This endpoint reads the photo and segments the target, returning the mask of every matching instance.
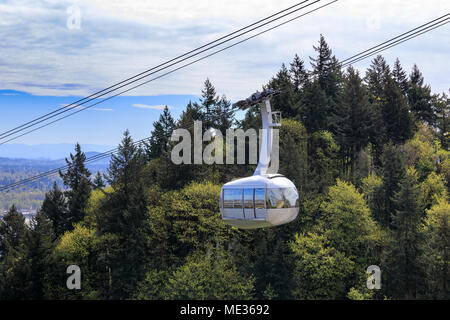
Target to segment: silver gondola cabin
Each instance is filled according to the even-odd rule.
[[[251,229],[275,226],[285,224],[294,220],[297,216],[299,209],[299,194],[294,184],[288,179],[280,174],[267,174],[272,150],[273,128],[281,126],[279,112],[272,112],[270,105],[270,97],[280,93],[275,90],[268,90],[263,92],[257,92],[247,99],[236,103],[232,106],[244,109],[252,105],[260,103],[261,107],[262,125],[263,131],[260,154],[258,165],[253,176],[234,180],[223,185],[220,195],[220,209],[223,221],[233,226],[244,229]]]

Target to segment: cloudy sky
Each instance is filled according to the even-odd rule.
[[[295,4],[298,0],[246,0],[193,0],[189,1],[169,0],[92,0],[64,1],[42,0],[2,0],[0,6],[0,130],[5,131],[14,126],[122,80],[273,13]],[[199,95],[204,80],[209,77],[218,91],[233,100],[244,98],[267,82],[277,71],[283,62],[289,63],[296,53],[309,64],[309,56],[315,56],[313,47],[322,33],[338,59],[344,59],[426,22],[450,12],[450,2],[442,0],[413,0],[407,1],[393,0],[340,0],[334,4],[254,39],[128,93],[126,97],[111,100],[88,112],[84,112],[15,141],[29,144],[75,142],[115,145],[126,127],[138,139],[148,135],[153,121],[159,117],[161,106],[168,104],[176,118],[187,102]],[[447,91],[450,86],[450,46],[448,25],[388,50],[384,54],[390,64],[398,57],[407,72],[416,62],[434,92]],[[358,69],[363,70],[371,63],[369,58],[357,64]],[[309,8],[324,4],[329,1],[323,0]]]

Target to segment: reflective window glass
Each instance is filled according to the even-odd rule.
[[[285,202],[285,207],[289,208],[293,207],[297,207],[299,206],[298,202],[299,196],[297,190],[294,188],[287,188],[283,189],[283,194],[286,204]]]
[[[255,189],[244,189],[244,208],[248,208],[252,209],[253,207],[253,190]]]
[[[284,204],[283,189],[279,189],[273,188],[275,189],[269,189],[268,194],[268,202],[267,204],[268,208],[283,208],[284,206]]]
[[[274,188],[268,190],[268,196],[267,207],[272,209],[287,208],[298,207],[299,205],[298,201],[299,197],[297,190],[294,188]]]
[[[255,189],[255,195],[254,193],[255,199],[255,209],[265,209],[265,189],[261,189],[263,188],[259,189]]]
[[[223,190],[224,202],[224,208],[233,208],[233,190],[229,189],[225,189]]]
[[[242,189],[232,189],[233,207],[236,208],[242,208],[242,198],[243,194],[242,193]]]

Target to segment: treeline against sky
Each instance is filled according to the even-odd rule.
[[[375,57],[364,75],[351,67],[344,71],[321,35],[310,69],[297,55],[287,68],[284,64],[264,88],[280,88],[284,93],[273,99],[273,109],[282,111],[283,119],[280,134],[280,172],[293,181],[300,192],[300,211],[297,219],[289,224],[273,228],[254,230],[239,230],[225,224],[220,217],[218,199],[221,185],[234,178],[252,175],[255,165],[174,165],[169,157],[173,144],[169,139],[174,129],[185,128],[192,132],[194,120],[202,120],[204,131],[213,126],[224,134],[228,128],[259,129],[261,124],[257,106],[248,110],[243,120],[237,122],[229,99],[217,94],[212,82],[206,79],[200,101],[189,103],[177,121],[166,108],[154,125],[150,142],[136,146],[127,130],[106,174],[93,177],[84,164],[86,157],[78,145],[68,160],[69,170],[61,175],[65,188],[61,189],[56,185],[47,193],[40,211],[29,228],[13,206],[0,223],[0,299],[419,299],[449,299],[449,225],[450,205],[448,199],[450,168],[448,129],[449,99],[447,93],[433,94],[416,65],[407,73],[398,60],[390,67],[382,56]],[[81,268],[81,290],[68,290],[66,268],[73,263]],[[371,265],[379,266],[382,273],[381,290],[368,290],[366,269]]]

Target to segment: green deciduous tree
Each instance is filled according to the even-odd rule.
[[[354,263],[343,254],[331,246],[324,235],[319,235],[312,233],[297,235],[295,239],[290,245],[295,257],[295,267],[293,275],[293,290],[292,294],[295,299],[343,299],[347,291],[347,281],[351,277],[354,267]]]
[[[426,275],[427,288],[426,297],[434,299],[443,299],[448,300],[450,296],[449,280],[450,278],[450,269],[449,265],[450,257],[450,205],[448,201],[445,197],[441,197],[433,207],[427,211],[427,217],[425,220],[425,226],[426,242],[424,250],[425,254],[425,261],[427,274]]]
[[[137,297],[141,299],[178,299],[207,300],[218,299],[222,300],[227,299],[251,299],[253,296],[253,289],[254,277],[243,277],[239,272],[233,262],[232,258],[225,253],[222,249],[214,249],[209,254],[199,253],[194,253],[187,259],[186,263],[170,273],[150,272],[147,276],[146,280],[140,283]]]
[[[279,172],[290,178],[297,187],[300,190],[306,186],[308,171],[308,165],[307,142],[308,136],[305,127],[300,122],[290,119],[283,119],[281,128],[280,129],[280,147],[279,151],[280,165]]]
[[[378,239],[376,237],[378,234],[377,226],[370,213],[370,211],[361,193],[359,193],[353,185],[342,181],[338,179],[337,184],[329,189],[327,199],[323,202],[321,207],[323,214],[320,221],[320,227],[330,244],[340,252],[354,261],[367,264],[371,256],[371,251],[375,246]]]

